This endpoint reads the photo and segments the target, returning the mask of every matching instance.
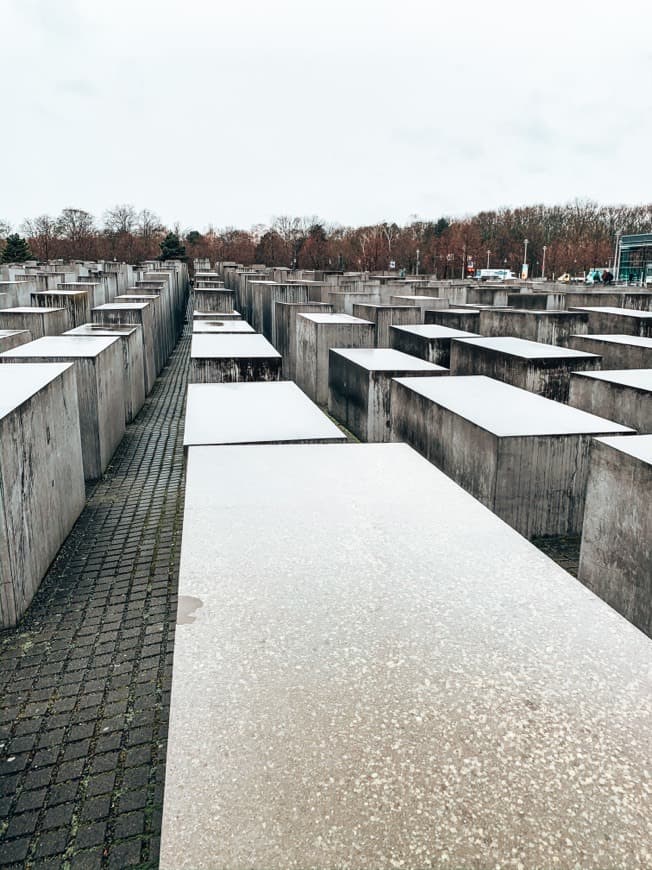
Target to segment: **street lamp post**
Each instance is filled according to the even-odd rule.
[[[485,268],[489,269],[490,267],[490,260],[491,250],[488,249],[487,252],[487,267]]]
[[[526,237],[524,240],[524,256],[523,263],[526,267],[527,265],[527,250],[529,242],[529,241]]]
[[[416,250],[416,273],[417,277],[419,275],[420,257],[420,251],[418,247]]]
[[[543,244],[543,250],[542,269],[541,278],[545,280],[545,262],[547,246]]]

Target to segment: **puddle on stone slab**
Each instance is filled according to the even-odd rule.
[[[195,611],[203,606],[203,601],[197,597],[191,596],[180,596],[178,601],[177,622],[178,625],[191,624],[196,621]]]

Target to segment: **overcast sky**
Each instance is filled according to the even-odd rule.
[[[97,215],[118,202],[153,209],[167,222],[198,229],[268,223],[275,214],[310,215],[345,224],[458,215],[508,205],[565,202],[580,196],[611,203],[652,201],[652,3],[648,0],[571,0],[530,3],[519,0],[327,0],[0,0],[1,153],[0,216],[17,225],[24,216],[58,212],[66,206],[85,208]]]

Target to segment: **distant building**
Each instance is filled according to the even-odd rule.
[[[620,238],[616,272],[616,280],[640,284],[652,284],[652,233],[648,234],[625,235]]]

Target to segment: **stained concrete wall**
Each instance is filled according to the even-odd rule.
[[[450,362],[451,341],[455,338],[467,338],[474,337],[473,333],[453,329],[449,327],[441,327],[435,324],[426,324],[416,329],[391,327],[390,333],[390,343],[391,347],[429,362],[449,368]]]
[[[354,317],[341,314],[327,314],[321,315],[299,314],[296,317],[297,354],[295,372],[297,385],[314,401],[321,406],[326,406],[328,402],[328,373],[330,348],[374,347],[374,324]]]
[[[503,310],[481,309],[479,319],[479,333],[486,337],[512,336],[546,344],[561,344],[566,337],[577,334],[586,334],[590,331],[588,314],[581,312],[548,312],[526,311],[507,309]]]
[[[652,339],[632,337],[630,342],[627,336],[595,336],[591,335],[581,336],[568,336],[564,342],[565,346],[582,351],[599,354],[602,358],[602,368],[615,370],[626,369],[652,368]]]
[[[477,334],[479,333],[480,317],[479,310],[450,309],[440,310],[429,310],[424,311],[424,324],[431,324],[440,325]]]
[[[563,357],[561,350],[559,357],[542,357],[534,359],[512,354],[504,350],[487,347],[478,342],[462,340],[453,340],[451,345],[450,364],[450,375],[484,375],[559,402],[568,403],[571,375],[572,371],[595,371],[601,367],[601,358],[594,355]],[[611,420],[609,415],[598,414]]]
[[[222,288],[209,288],[195,287],[194,293],[195,307],[199,310],[209,312],[231,312],[234,308],[234,301],[235,295],[233,291]]]
[[[375,347],[380,348],[388,348],[392,347],[390,339],[390,326],[396,325],[420,324],[422,319],[421,310],[418,306],[400,305],[369,305],[353,304],[353,316],[373,322],[375,326]]]
[[[295,380],[296,360],[296,318],[298,313],[332,313],[332,305],[324,303],[294,303],[276,302],[275,309],[276,341],[272,342],[283,358],[282,366],[283,376],[291,380]]]
[[[569,402],[571,406],[612,420],[635,430],[639,434],[652,434],[652,369],[613,371],[613,380],[608,380],[609,374],[605,373],[595,377],[578,373],[571,374]],[[622,382],[631,379],[632,383]]]
[[[616,438],[594,439],[591,451],[578,575],[579,580],[647,635],[652,637],[652,512],[649,505],[652,485],[652,436],[647,435],[630,439],[646,445],[646,458],[634,455],[622,449]]]
[[[0,330],[0,352],[4,352],[32,341],[31,333],[27,330]]]
[[[507,305],[514,308],[532,310],[564,310],[566,306],[564,293],[507,293]]]
[[[92,310],[92,320],[94,324],[134,325],[141,326],[143,341],[145,391],[148,395],[156,381],[156,370],[155,353],[156,335],[152,309],[147,303],[110,303]]]
[[[0,627],[5,628],[15,625],[27,609],[47,570],[84,507],[85,495],[79,415],[75,374],[73,365],[47,366],[49,372],[43,385],[0,416]],[[8,395],[11,383],[27,376],[36,366],[8,366],[0,366],[0,401]]]
[[[588,319],[588,328],[583,334],[625,334],[644,337],[652,337],[652,312],[636,311],[632,309],[616,308],[608,308],[605,305],[604,309],[594,308],[587,308],[583,309]],[[576,330],[576,332],[581,334],[583,330]]]
[[[33,340],[47,336],[62,334],[68,327],[68,314],[64,308],[54,308],[44,309],[37,306],[26,306],[10,309],[0,310],[0,328],[10,330],[29,330]]]
[[[67,313],[67,328],[71,329],[86,323],[90,320],[90,312],[92,307],[89,292],[85,291],[71,291],[62,290],[31,293],[31,305],[47,308],[64,308]]]

